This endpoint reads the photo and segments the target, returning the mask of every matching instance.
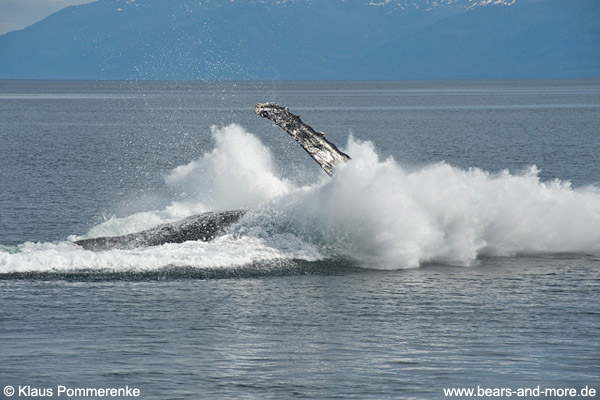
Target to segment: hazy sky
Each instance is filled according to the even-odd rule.
[[[32,24],[65,7],[73,5],[92,2],[97,0],[0,0],[0,35],[10,31],[23,28]]]

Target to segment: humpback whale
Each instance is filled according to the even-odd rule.
[[[91,238],[74,241],[75,244],[89,250],[130,249],[142,247],[156,246],[167,243],[181,243],[187,241],[209,241],[224,233],[228,227],[240,220],[249,211],[245,210],[229,210],[225,211],[214,211],[191,216],[172,223],[163,224],[147,230],[130,234],[119,236]],[[274,103],[258,103],[255,107],[255,114],[270,120],[280,127],[296,140],[304,149],[321,167],[330,177],[333,173],[335,166],[350,159],[348,155],[339,150],[335,145],[326,139],[324,133],[318,132],[301,121],[300,116],[291,113],[287,107],[282,107]]]

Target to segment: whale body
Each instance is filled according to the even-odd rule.
[[[180,243],[199,240],[204,241],[209,241],[224,233],[227,227],[236,222],[248,211],[245,210],[235,210],[231,211],[219,211],[209,212],[191,216],[175,222],[160,225],[147,230],[130,234],[120,236],[92,238],[75,241],[74,243],[88,250],[130,249],[142,247],[156,246],[167,243]]]
[[[89,250],[131,249],[142,247],[156,246],[168,243],[182,243],[188,241],[209,241],[226,232],[228,227],[238,222],[249,210],[227,210],[225,211],[214,211],[191,216],[172,223],[163,224],[147,230],[120,236],[101,237],[78,240],[73,243]],[[335,166],[350,159],[348,155],[342,152],[332,143],[327,140],[324,134],[315,130],[301,121],[300,116],[292,114],[287,107],[282,107],[274,103],[258,103],[255,108],[255,114],[271,120],[293,137],[322,168],[329,175],[333,174]]]

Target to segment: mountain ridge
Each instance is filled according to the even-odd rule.
[[[8,79],[278,80],[361,79],[415,79],[553,77],[600,76],[600,30],[595,18],[600,16],[600,6],[596,0],[503,0],[497,4],[489,0],[391,0],[354,2],[338,1],[249,1],[207,2],[136,0],[100,0],[96,2],[66,8],[27,28],[0,36],[0,78]],[[431,6],[430,10],[421,10],[413,4]]]

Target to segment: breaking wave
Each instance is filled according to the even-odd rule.
[[[166,208],[109,220],[91,229],[84,237],[90,237],[125,234],[209,210],[246,209],[252,210],[225,235],[209,243],[191,242],[142,249],[95,252],[86,251],[69,242],[53,243],[25,243],[13,248],[0,248],[0,273],[21,273],[33,271],[151,271],[169,267],[188,267],[198,269],[230,268],[270,262],[274,260],[294,262],[346,259],[368,268],[393,269],[417,267],[425,262],[471,266],[482,256],[506,256],[547,253],[600,253],[600,189],[596,187],[572,188],[570,182],[558,181],[541,182],[536,166],[517,174],[506,171],[491,173],[475,168],[464,170],[442,162],[418,168],[403,166],[392,158],[380,159],[372,143],[349,138],[345,151],[353,157],[351,161],[339,167],[332,179],[323,174],[323,179],[309,186],[298,185],[283,177],[273,161],[272,152],[257,138],[236,124],[212,130],[216,147],[198,160],[174,169],[164,178],[172,202]]]

